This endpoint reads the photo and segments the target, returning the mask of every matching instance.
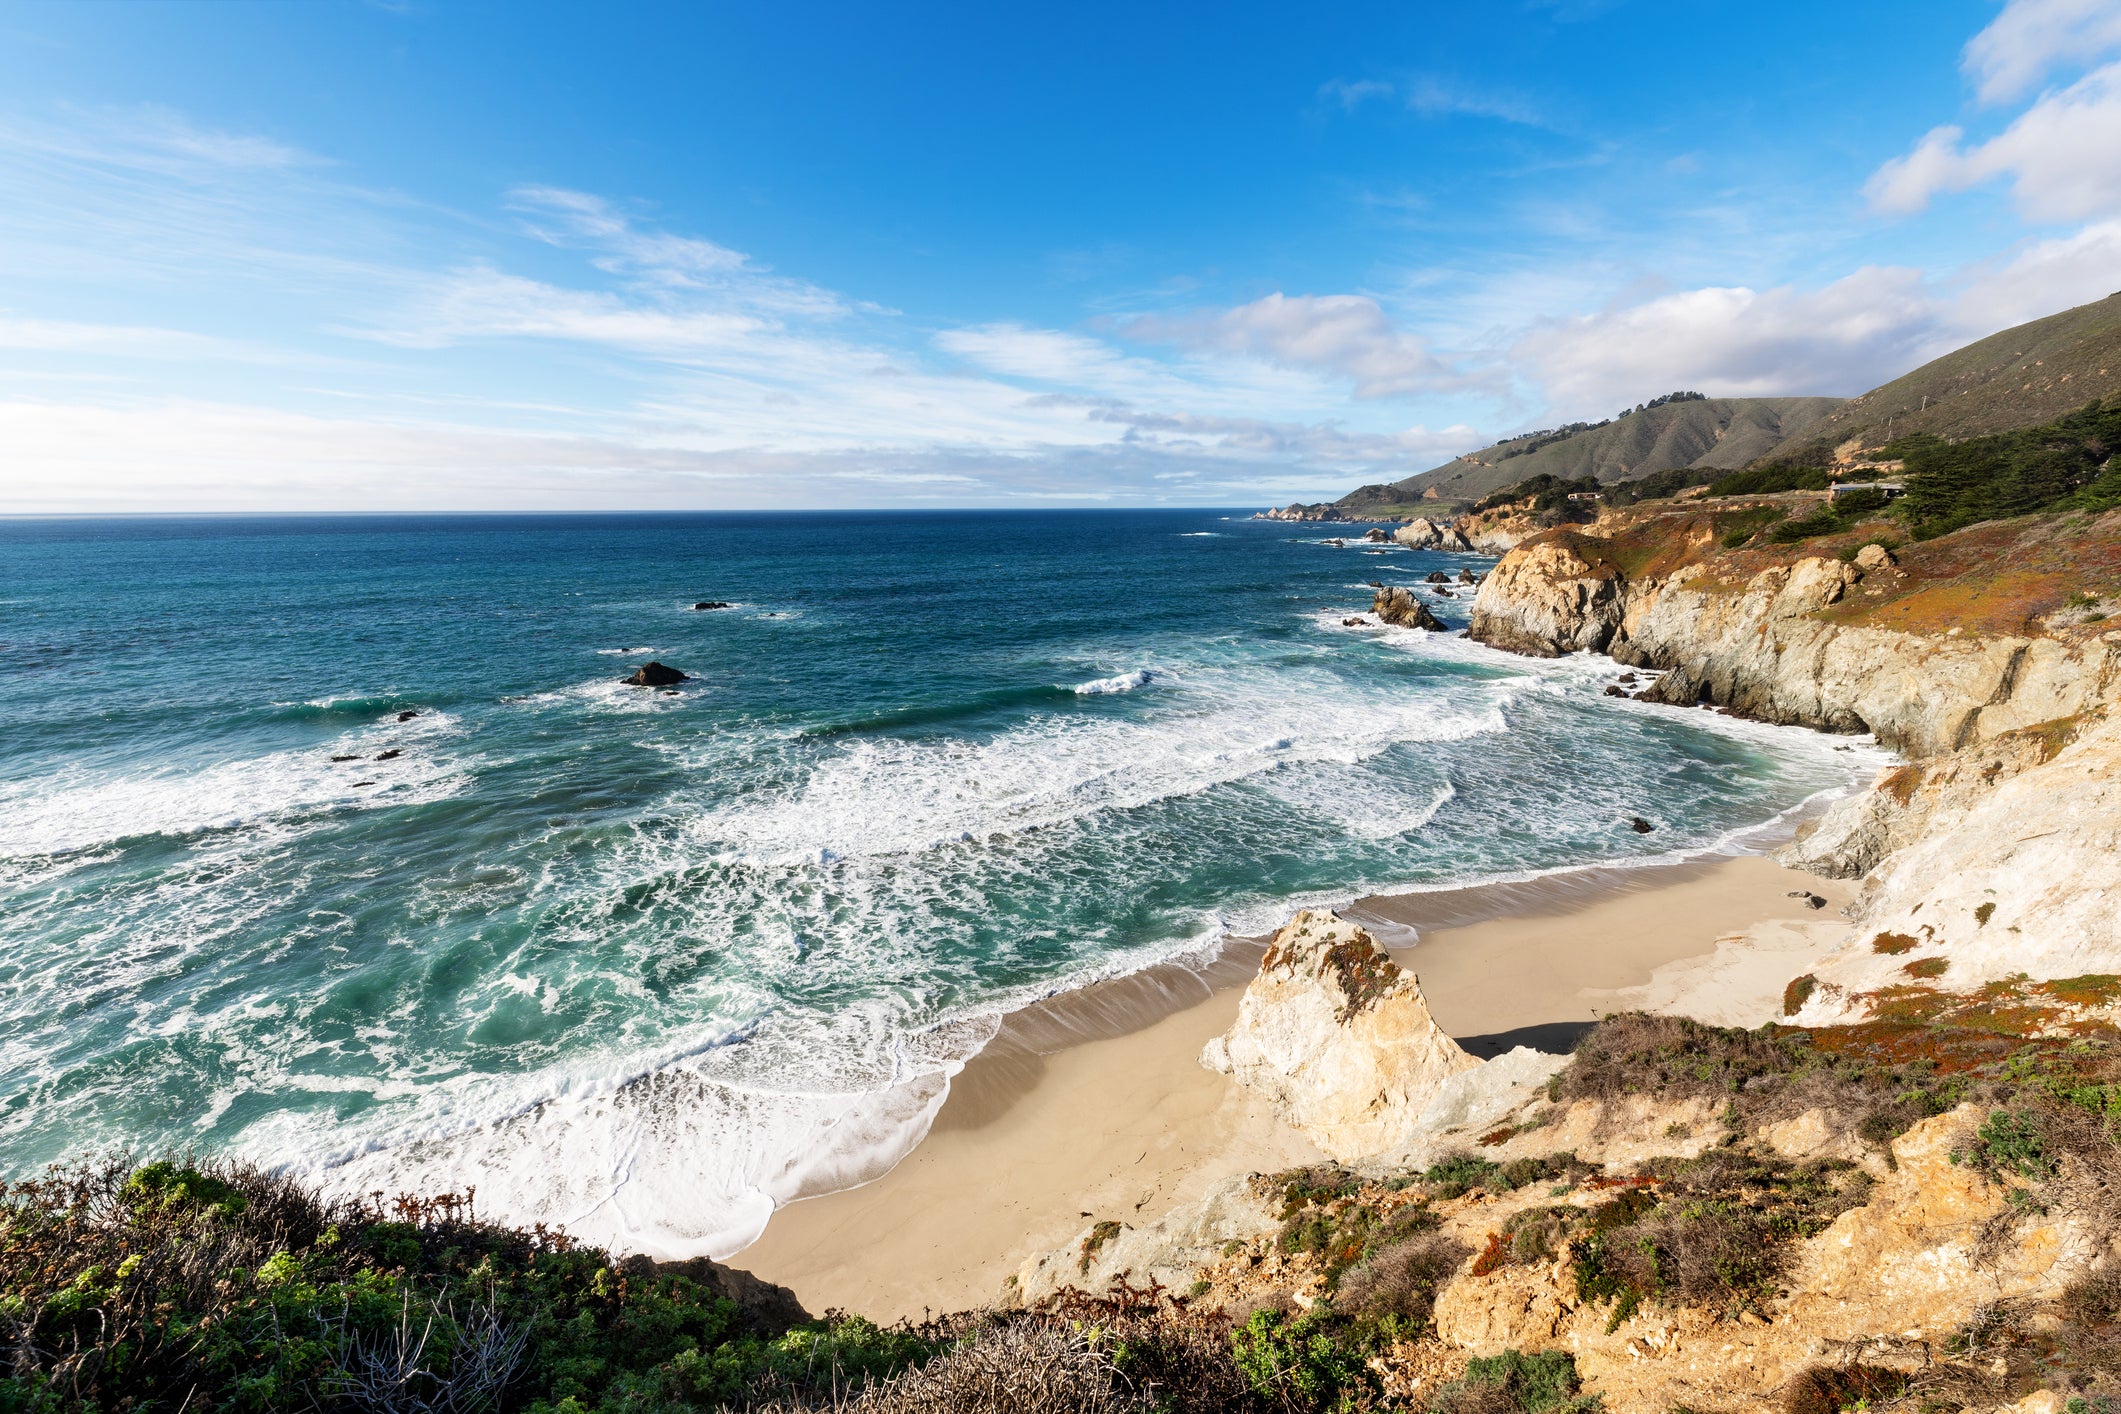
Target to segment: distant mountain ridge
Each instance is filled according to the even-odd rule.
[[[1519,435],[1389,485],[1365,486],[1332,504],[1344,515],[1383,514],[1395,508],[1418,511],[1433,488],[1436,500],[1473,500],[1543,473],[1570,480],[1593,476],[1605,483],[1630,480],[1679,467],[1739,468],[1820,421],[1840,406],[1842,399],[1826,397],[1758,398],[1695,398],[1658,403],[1601,424]]]
[[[2107,298],[2004,330],[1937,359],[1841,405],[1822,418],[1793,431],[1764,455],[1773,458],[1790,457],[1823,441],[1832,446],[1859,437],[1869,446],[1915,432],[1931,432],[1952,441],[2049,423],[2094,401],[2121,393],[2121,292]]]

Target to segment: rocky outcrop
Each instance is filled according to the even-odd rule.
[[[1349,1161],[1406,1148],[1421,1116],[1450,1078],[1480,1065],[1432,1019],[1414,976],[1403,971],[1365,931],[1329,912],[1300,911],[1276,936],[1240,1004],[1238,1019],[1229,1032],[1208,1042],[1201,1063],[1269,1096],[1289,1123],[1336,1160]]]
[[[1192,1282],[1194,1271],[1217,1260],[1227,1242],[1248,1239],[1279,1222],[1279,1203],[1247,1176],[1226,1179],[1199,1201],[1181,1207],[1155,1221],[1139,1226],[1108,1219],[1089,1224],[1064,1247],[1028,1258],[1014,1275],[1002,1301],[1005,1306],[1030,1306],[1068,1289],[1102,1293],[1120,1275],[1139,1285],[1153,1280],[1180,1291]]]
[[[1626,609],[1621,576],[1584,558],[1568,540],[1545,540],[1510,552],[1492,570],[1475,595],[1468,636],[1494,647],[1531,656],[1554,657],[1568,652],[1606,649],[1619,627]]]
[[[2079,736],[2092,719],[2073,717],[2009,732],[1957,752],[1884,770],[1869,789],[1836,801],[1817,821],[1802,828],[1794,841],[1775,855],[1781,862],[1832,878],[1862,878],[1889,855],[1933,833],[1957,827],[2001,782],[2043,765]]]
[[[1446,627],[1409,589],[1395,586],[1378,590],[1373,598],[1372,610],[1381,621],[1392,625],[1436,631],[1444,631]]]
[[[1394,542],[1411,548],[1461,552],[1470,552],[1473,547],[1460,532],[1448,524],[1440,525],[1433,520],[1418,517],[1401,526],[1393,535]]]
[[[2052,758],[1976,794],[1957,782],[1941,785],[1927,832],[1879,861],[1852,911],[1855,925],[1845,944],[1811,969],[1814,985],[1794,1020],[1803,1026],[1865,1020],[1884,1006],[1908,1007],[1926,991],[1962,994],[2026,979],[2075,979],[2114,974],[2121,958],[2121,720],[2094,722]]]
[[[651,687],[669,686],[689,680],[689,675],[654,660],[640,667],[634,674],[620,681],[628,685]]]
[[[1829,613],[1867,573],[1856,564],[1816,557],[1770,567],[1736,581],[1691,566],[1663,577],[1632,577],[1588,554],[1586,537],[1559,534],[1530,542],[1502,559],[1475,596],[1469,636],[1495,647],[1537,656],[1601,649],[1624,663],[1667,670],[1647,695],[1678,706],[1706,701],[1761,720],[1846,732],[1869,731],[1907,755],[1928,756],[2092,709],[2121,695],[2121,634],[2076,641],[2012,635],[1901,632],[1863,624],[1839,623]]]

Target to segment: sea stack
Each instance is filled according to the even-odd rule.
[[[651,687],[669,686],[688,680],[690,675],[656,661],[650,661],[630,676],[620,680],[629,685]]]

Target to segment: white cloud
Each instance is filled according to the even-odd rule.
[[[1407,111],[1430,117],[1458,114],[1491,118],[1526,126],[1542,125],[1541,115],[1530,101],[1514,93],[1488,85],[1470,86],[1435,75],[1418,75],[1398,83],[1372,79],[1355,80],[1333,79],[1322,85],[1318,95],[1352,113],[1371,100],[1394,102]]]
[[[346,332],[407,348],[439,348],[474,338],[525,337],[572,341],[645,351],[670,353],[732,347],[768,325],[752,313],[708,307],[671,308],[644,305],[607,292],[570,290],[480,265],[463,269],[424,284],[393,321],[373,328],[350,327]]]
[[[1357,398],[1408,396],[1459,382],[1457,375],[1417,338],[1398,330],[1375,299],[1358,295],[1274,295],[1213,314],[1140,316],[1122,325],[1124,334],[1139,340],[1267,360],[1289,367],[1321,372],[1351,381]]]
[[[2028,219],[2045,221],[2081,219],[2121,210],[2121,62],[2100,68],[2065,89],[2045,94],[1996,137],[1971,147],[1962,146],[1963,130],[1949,126],[1933,129],[1908,154],[1885,163],[1866,184],[1865,193],[1876,211],[1904,215],[1923,210],[1936,195],[2010,177],[2017,206]]]
[[[188,358],[206,356],[238,356],[242,351],[230,342],[180,330],[13,317],[0,310],[0,349],[63,353],[90,353],[165,358]]]
[[[2069,235],[2035,241],[1966,272],[1951,312],[1950,325],[1968,340],[2104,297],[2121,287],[2121,219],[2091,224]]]
[[[2010,0],[1995,20],[1967,43],[1962,66],[1976,80],[1979,98],[1992,104],[2016,98],[2036,85],[2053,69],[2086,64],[2121,46],[2121,7],[2112,0]]]
[[[1558,417],[1600,416],[1653,395],[1684,387],[1724,396],[1851,395],[1945,350],[1936,304],[1913,269],[1868,267],[1820,289],[1715,287],[1678,292],[1629,306],[1542,323],[1517,341],[1509,357],[1542,386]]]
[[[1334,79],[1321,86],[1320,96],[1338,103],[1346,111],[1352,112],[1370,99],[1388,99],[1395,93],[1392,83],[1376,80],[1350,80]]]

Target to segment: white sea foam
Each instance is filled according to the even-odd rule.
[[[456,718],[432,710],[406,723],[391,722],[353,731],[316,747],[214,761],[159,762],[143,768],[70,766],[42,778],[0,784],[0,857],[58,854],[145,835],[184,836],[251,825],[277,816],[333,808],[409,804],[445,798],[469,784],[469,766],[440,747],[457,732]],[[403,753],[388,761],[374,759],[387,749]],[[332,762],[333,755],[357,755],[358,761]]]
[[[1149,669],[1140,669],[1129,673],[1088,681],[1075,685],[1072,690],[1079,695],[1101,695],[1128,692],[1146,686],[1164,676],[1169,676]]]

